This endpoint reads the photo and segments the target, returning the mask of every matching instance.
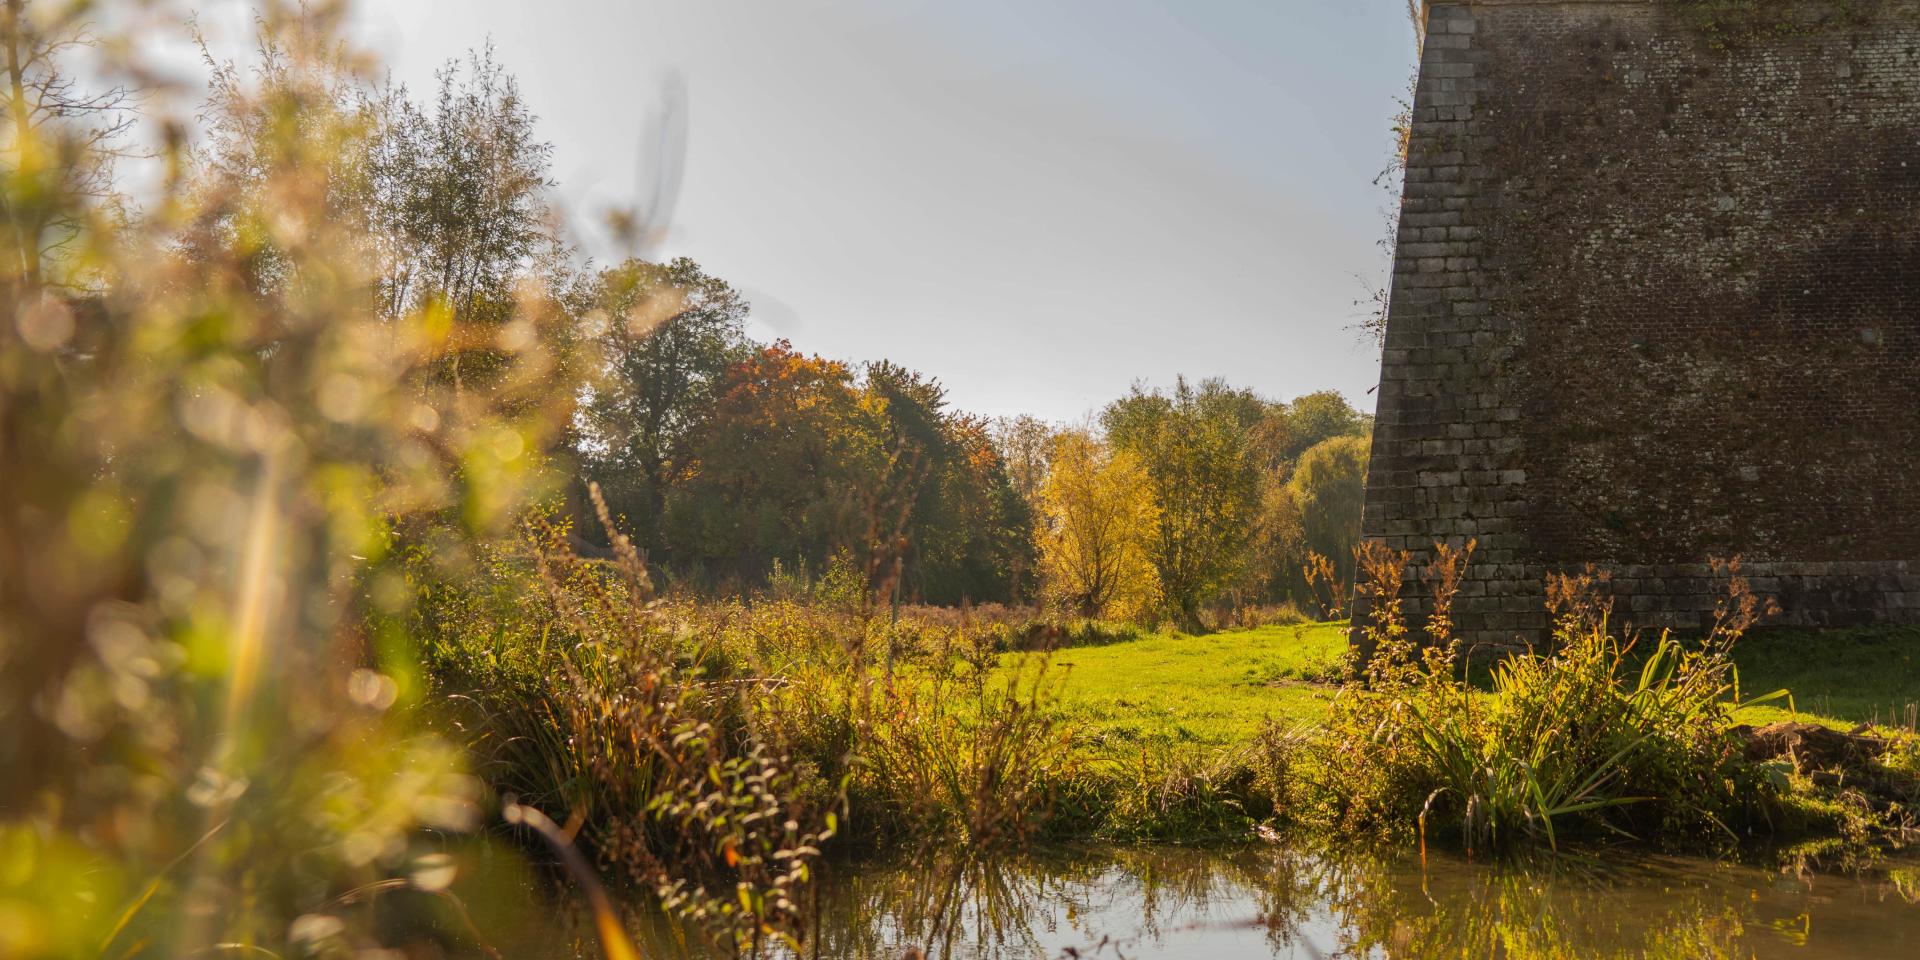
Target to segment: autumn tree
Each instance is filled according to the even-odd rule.
[[[906,564],[915,552],[915,532],[923,532],[926,509],[923,495],[932,487],[931,478],[953,454],[944,426],[945,391],[935,382],[894,363],[884,360],[867,365],[859,405],[864,418],[851,424],[858,429],[844,447],[858,457],[848,465],[856,479],[852,487],[858,503],[862,532],[851,545],[863,562],[871,588],[887,598],[898,599],[907,574]]]
[[[658,551],[672,462],[685,456],[688,436],[729,368],[747,359],[753,350],[743,331],[749,305],[730,285],[707,274],[691,260],[681,258],[664,265],[631,260],[599,272],[587,293],[592,319],[591,329],[604,367],[590,385],[579,419],[582,474],[600,484],[614,513],[627,519],[637,542],[649,551]]]
[[[1061,431],[1058,426],[1029,415],[996,418],[989,426],[991,440],[1004,464],[1015,493],[1030,503],[1038,503],[1040,488],[1044,484],[1055,439]]]
[[[713,388],[713,397],[693,427],[666,498],[666,537],[671,558],[708,576],[754,581],[777,559],[822,562],[838,547],[851,547],[860,529],[857,461],[871,458],[855,446],[870,442],[853,370],[841,362],[802,355],[784,340],[766,346],[725,371]]]
[[[990,435],[995,449],[1004,466],[1012,495],[1029,518],[1037,516],[1040,507],[1041,493],[1049,468],[1049,458],[1060,427],[1029,415],[996,418],[991,424]],[[1014,553],[1008,577],[1011,600],[1017,603],[1026,602],[1036,587],[1034,569],[1029,566],[1026,559],[1033,551],[1032,539],[1024,534],[1030,523],[1021,529],[1025,543]]]
[[[838,466],[854,501],[856,529],[842,544],[860,561],[876,601],[911,600],[953,604],[970,599],[1006,599],[1009,569],[1020,563],[1029,548],[1022,534],[1029,516],[1014,500],[1005,469],[980,420],[949,411],[944,388],[934,379],[884,359],[864,366],[858,386],[858,415],[841,421],[845,433],[836,449],[846,460]]]
[[[1158,514],[1150,555],[1164,609],[1185,629],[1199,629],[1201,608],[1219,596],[1240,574],[1258,503],[1259,472],[1250,432],[1256,409],[1243,394],[1216,380],[1204,381],[1197,390],[1181,377],[1170,394],[1135,387],[1130,395],[1109,405],[1100,417],[1111,443],[1135,456],[1143,466]]]
[[[1155,573],[1150,555],[1156,535],[1158,511],[1152,498],[1148,474],[1132,451],[1106,446],[1085,430],[1067,430],[1056,435],[1049,455],[1050,467],[1040,487],[1035,530],[1043,588],[1050,598],[1084,617],[1132,616],[1142,611],[1155,593]]]
[[[1017,600],[1018,578],[1034,566],[1032,503],[1017,492],[1007,465],[992,440],[984,420],[962,415],[947,417],[943,425],[947,455],[935,461],[914,517],[908,570],[914,594],[926,602],[951,604],[969,600]]]
[[[725,369],[705,394],[671,461],[665,495],[667,523],[661,538],[668,560],[709,577],[749,585],[763,580],[776,560],[821,571],[841,551],[853,560],[873,600],[1004,600],[1008,594],[1008,571],[1030,560],[1029,513],[1019,501],[983,421],[948,411],[944,391],[936,381],[885,360],[856,369],[840,362],[801,355],[782,340]]]

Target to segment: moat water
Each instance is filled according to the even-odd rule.
[[[1618,853],[1542,856],[1521,862],[1473,860],[1454,853],[1352,858],[1268,845],[1225,850],[1166,847],[1090,848],[1039,853],[995,863],[963,863],[941,856],[825,871],[818,899],[819,928],[804,955],[837,958],[898,958],[918,950],[928,958],[1204,958],[1641,958],[1920,958],[1920,860],[1894,860],[1847,871],[1796,870]],[[636,904],[627,923],[644,959],[715,956],[691,930]],[[552,956],[593,955],[592,935],[576,916],[555,922]]]

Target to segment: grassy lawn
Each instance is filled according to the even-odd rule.
[[[1060,691],[1067,709],[1114,746],[1153,743],[1221,746],[1247,742],[1266,718],[1313,724],[1325,715],[1332,689],[1313,682],[1345,648],[1345,624],[1313,624],[1260,628],[1198,636],[1168,633],[1110,645],[1067,649],[1055,655],[1055,664],[1070,668]],[[1744,638],[1736,651],[1745,697],[1789,688],[1798,718],[1846,728],[1867,720],[1908,722],[1910,705],[1920,702],[1920,628],[1839,630],[1767,630]],[[1758,725],[1796,716],[1783,701],[1738,712],[1736,720]]]
[[[1306,681],[1321,674],[1344,650],[1346,626],[1342,623],[1268,627],[1195,636],[1167,632],[1117,644],[1067,649],[1055,655],[1055,664],[1070,669],[1061,691],[1067,708],[1115,744],[1156,741],[1201,745],[1229,745],[1251,740],[1266,716],[1285,721],[1313,722],[1324,716],[1331,689]]]

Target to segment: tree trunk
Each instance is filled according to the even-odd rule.
[[[25,99],[23,66],[22,29],[24,0],[6,0],[4,25],[11,119],[14,126],[15,172],[19,173],[24,166],[26,144],[29,137],[30,115]],[[39,214],[10,209],[10,217],[20,260],[23,303],[30,303],[37,299],[42,287]]]

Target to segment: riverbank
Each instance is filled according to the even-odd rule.
[[[1342,675],[1349,627],[1343,622],[1270,627],[1197,636],[1167,633],[1054,654],[1059,710],[1081,730],[1075,752],[1115,795],[1150,794],[1102,826],[1106,836],[1203,842],[1229,837],[1253,821],[1284,823],[1294,830],[1408,843],[1432,827],[1460,842],[1512,842],[1516,832],[1551,845],[1558,829],[1667,849],[1730,851],[1759,841],[1849,857],[1911,838],[1913,801],[1920,796],[1920,743],[1913,724],[1920,685],[1920,629],[1761,630],[1726,645],[1643,636],[1631,644],[1597,633],[1561,657],[1519,662],[1496,679],[1491,665],[1477,666],[1463,686],[1426,678],[1385,694],[1358,689]],[[1815,749],[1784,724],[1808,724],[1854,735]],[[1650,655],[1664,664],[1646,673]]]
[[[636,881],[712,924],[713,939],[741,943],[804,928],[803,908],[789,896],[827,855],[857,863],[911,850],[962,850],[987,859],[1050,842],[1237,844],[1260,836],[1321,844],[1511,852],[1604,842],[1729,858],[1763,845],[1799,857],[1869,859],[1912,840],[1920,785],[1920,738],[1892,721],[1908,711],[1920,631],[1746,634],[1747,617],[1700,639],[1620,638],[1600,616],[1564,616],[1552,654],[1475,667],[1463,683],[1443,623],[1368,625],[1387,641],[1363,675],[1344,662],[1346,624],[1298,624],[1198,635],[1043,627],[1039,632],[1083,641],[1051,652],[1014,652],[1035,630],[960,616],[893,616],[827,603],[762,599],[719,602],[652,596],[637,556],[587,562],[570,554],[562,530],[536,528],[526,542],[493,556],[484,575],[432,597],[412,631],[423,637],[439,726],[463,740],[511,819],[537,809],[592,855],[603,873]],[[1854,752],[1816,755],[1742,731],[1781,717],[1849,730],[1876,719]]]
[[[1052,660],[1069,674],[1059,689],[1063,709],[1108,743],[1154,742],[1217,748],[1249,742],[1265,721],[1308,724],[1324,722],[1338,687],[1338,661],[1347,648],[1347,623],[1342,621],[1256,628],[1197,635],[1170,632],[1146,634],[1129,641],[1057,651]],[[1912,731],[1920,704],[1920,627],[1871,627],[1842,629],[1762,628],[1749,633],[1732,650],[1743,690],[1751,693],[1787,689],[1793,699],[1734,710],[1735,721],[1758,726],[1792,718],[1846,731],[1864,723]]]

